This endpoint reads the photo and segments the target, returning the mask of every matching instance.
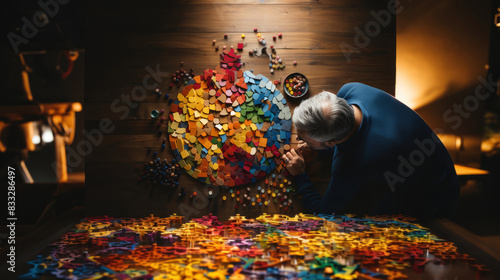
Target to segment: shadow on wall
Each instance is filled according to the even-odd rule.
[[[440,132],[440,139],[447,148],[455,163],[461,164],[474,167],[479,167],[481,148],[481,142],[483,137],[484,115],[484,102],[483,97],[494,93],[489,92],[486,87],[483,87],[480,96],[476,96],[475,92],[477,85],[464,88],[450,88],[446,89],[447,95],[443,96],[435,101],[415,110],[427,123],[434,130]]]

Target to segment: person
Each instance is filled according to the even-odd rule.
[[[353,213],[377,215],[390,214],[402,214],[418,217],[452,217],[456,205],[459,192],[459,183],[451,157],[439,138],[417,113],[386,92],[361,83],[347,83],[336,94],[325,91],[303,101],[293,112],[292,121],[296,128],[299,142],[297,149],[292,149],[283,156],[288,171],[294,178],[298,193],[302,197],[304,205],[310,212],[318,214]],[[317,150],[327,149],[333,152],[331,174],[331,179],[323,198],[318,193],[306,172],[304,154],[310,148]]]

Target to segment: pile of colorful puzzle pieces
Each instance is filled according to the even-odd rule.
[[[240,70],[243,64],[242,65],[241,59],[241,55],[236,54],[233,48],[229,49],[231,50],[223,50],[221,54],[220,55],[220,64],[221,68],[229,70],[236,71]]]
[[[209,69],[205,70],[203,75],[195,76],[177,96],[170,109],[168,130],[171,149],[178,163],[189,175],[202,182],[213,185],[233,187],[255,182],[275,170],[281,171],[283,167],[280,155],[290,149],[291,112],[283,95],[272,81],[261,75],[255,75],[250,71],[230,71],[219,67],[215,70]]]
[[[403,217],[360,217],[333,215],[323,215],[317,216],[301,214],[293,216],[263,214],[255,219],[250,219],[237,215],[222,223],[216,216],[210,215],[183,223],[183,217],[175,215],[165,218],[156,217],[134,218],[92,217],[81,220],[74,229],[64,235],[56,242],[50,245],[50,254],[29,262],[33,266],[28,273],[21,275],[20,279],[214,279],[404,279],[408,272],[422,271],[428,264],[444,266],[457,261],[472,266],[473,259],[467,255],[459,253],[453,243],[443,241],[430,234],[427,229]]]

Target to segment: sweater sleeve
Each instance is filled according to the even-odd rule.
[[[304,171],[304,173],[294,176],[294,180],[297,187],[298,194],[302,197],[303,203],[307,210],[308,210],[312,213],[320,213],[322,202],[322,198],[314,187],[308,175]]]
[[[358,176],[350,176],[348,180],[342,180],[342,178],[333,178],[336,177],[343,177],[333,175],[329,183],[328,187],[324,196],[322,197],[315,188],[307,173],[304,173],[294,176],[295,183],[297,187],[298,194],[302,196],[303,203],[307,210],[312,213],[321,214],[330,214],[338,212],[348,203],[362,184],[362,179]]]

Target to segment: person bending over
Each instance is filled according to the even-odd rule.
[[[437,136],[418,114],[386,92],[360,83],[347,83],[336,94],[324,91],[302,102],[295,109],[292,119],[297,131],[299,142],[298,148],[291,150],[283,155],[287,169],[294,179],[305,206],[310,212],[319,214],[350,213],[379,215],[386,214],[403,214],[419,217],[452,217],[457,202],[459,191],[459,183],[452,160],[448,152]],[[333,153],[330,182],[323,198],[317,192],[305,170],[305,162],[302,154],[307,147],[318,150],[330,148]]]

